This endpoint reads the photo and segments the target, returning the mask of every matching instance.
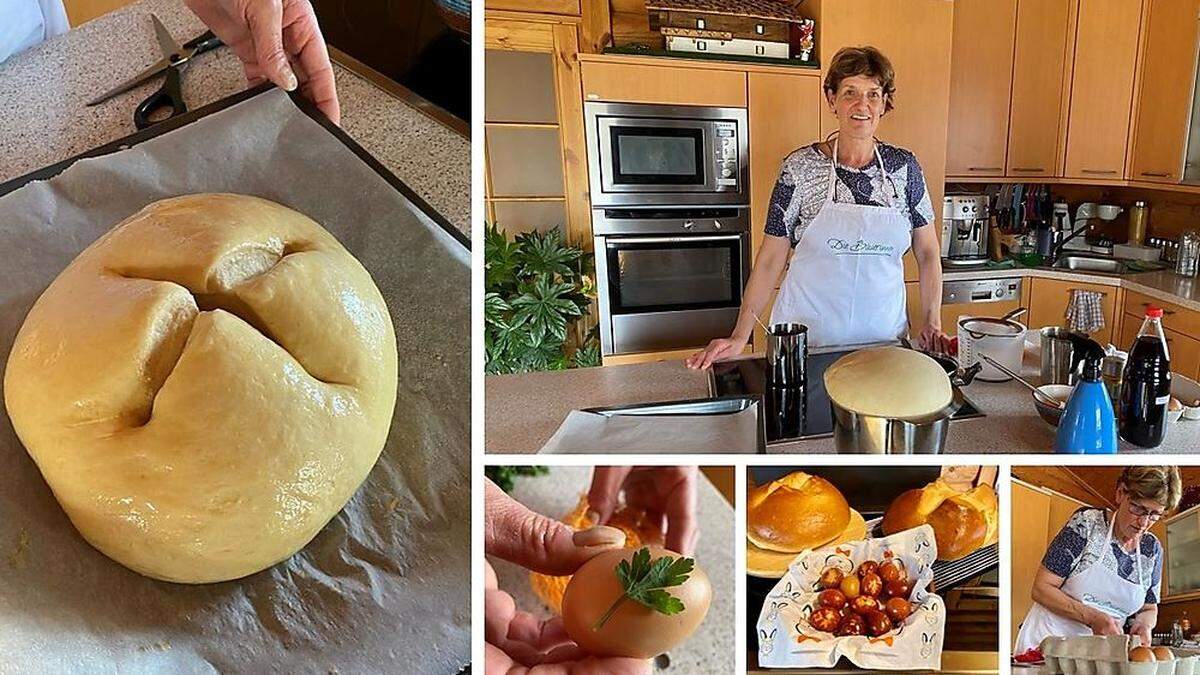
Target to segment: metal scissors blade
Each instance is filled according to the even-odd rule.
[[[151,13],[151,16],[154,26],[156,37],[164,56],[173,62],[178,61],[183,55],[181,54],[182,48],[155,14]]]

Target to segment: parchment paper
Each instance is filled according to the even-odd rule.
[[[756,402],[742,411],[727,414],[675,416],[602,414],[577,410],[571,411],[555,433],[540,450],[540,454],[634,453],[643,454],[671,454],[756,453],[758,425]]]
[[[946,612],[944,601],[928,589],[934,577],[932,565],[938,555],[932,527],[926,524],[894,535],[826,547],[798,556],[767,597],[757,621],[758,663],[764,668],[788,668],[833,667],[843,655],[856,666],[869,670],[940,670]],[[817,604],[816,581],[827,566],[838,566],[847,574],[867,560],[881,561],[891,557],[902,560],[912,583],[913,613],[896,629],[880,638],[861,636],[833,636],[813,628],[806,619]]]
[[[210,191],[242,192],[274,200],[309,215],[333,233],[370,272],[387,301],[396,329],[400,366],[398,403],[383,456],[352,500],[307,547],[286,562],[241,580],[202,586],[176,585],[139,576],[91,548],[75,531],[16,436],[6,412],[0,419],[0,673],[120,672],[455,673],[470,660],[469,471],[469,253],[277,89],[124,151],[78,162],[57,178],[23,187],[0,200],[0,366],[6,365],[15,334],[38,295],[83,248],[117,223],[151,201],[180,194]]]

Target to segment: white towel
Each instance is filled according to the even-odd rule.
[[[1088,334],[1104,329],[1104,318],[1102,301],[1103,297],[1102,292],[1078,289],[1072,289],[1065,316],[1068,329],[1072,331]]]

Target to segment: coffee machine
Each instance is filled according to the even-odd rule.
[[[941,251],[944,266],[963,266],[982,265],[989,260],[988,247],[989,201],[987,195],[962,194],[958,195],[946,195],[943,200]]]

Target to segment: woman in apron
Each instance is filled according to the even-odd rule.
[[[1014,647],[1014,655],[1037,647],[1049,636],[1118,635],[1126,632],[1140,637],[1143,644],[1148,646],[1156,623],[1161,580],[1162,546],[1149,528],[1179,504],[1181,483],[1177,467],[1143,466],[1126,468],[1118,481],[1115,511],[1083,508],[1075,512],[1051,544],[1034,579],[1032,594],[1034,603],[1022,622]]]
[[[873,47],[840,49],[831,63],[824,84],[827,101],[840,126],[833,140],[801,147],[785,159],[771,200],[764,240],[756,256],[732,336],[715,340],[685,361],[690,368],[708,368],[713,362],[742,353],[778,284],[780,288],[769,320],[773,323],[794,322],[808,326],[809,347],[862,344],[895,340],[909,334],[902,256],[912,247],[919,268],[922,325],[913,327],[918,346],[931,351],[945,351],[948,341],[940,326],[941,282],[940,245],[932,226],[934,214],[921,169],[912,152],[875,140],[875,132],[883,115],[892,108],[895,75],[886,57]]]

